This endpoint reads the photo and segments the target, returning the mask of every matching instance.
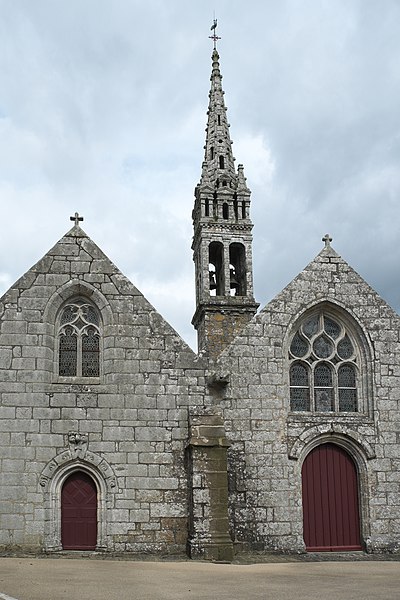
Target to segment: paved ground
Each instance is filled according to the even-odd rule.
[[[39,558],[0,558],[0,600],[107,600],[226,600],[379,600],[400,600],[400,563],[395,561],[319,562],[277,562],[257,564],[214,564],[199,562],[151,562],[111,560],[94,560],[70,558],[49,559]]]

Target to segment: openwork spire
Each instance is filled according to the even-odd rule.
[[[195,201],[193,213],[194,236],[192,245],[196,274],[196,311],[192,322],[198,333],[199,350],[214,358],[227,347],[257,311],[258,306],[253,296],[252,259],[252,224],[250,214],[250,191],[247,186],[242,165],[238,165],[236,173],[224,98],[218,53],[216,46],[217,37],[215,33],[216,21],[214,21],[212,39],[214,43],[207,121],[205,151],[200,182],[195,189]]]
[[[205,152],[200,185],[208,184],[214,189],[223,186],[227,186],[233,189],[237,189],[238,177],[235,171],[234,158],[232,152],[232,142],[230,138],[229,127],[224,100],[224,92],[222,88],[222,76],[220,70],[218,51],[214,48],[212,55],[212,60],[211,87],[209,94],[208,117],[207,121],[206,134]]]

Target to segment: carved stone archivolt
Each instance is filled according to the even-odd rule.
[[[114,471],[108,462],[102,457],[95,453],[88,450],[88,435],[75,432],[68,432],[68,449],[60,453],[47,463],[40,476],[39,482],[42,488],[47,489],[51,480],[58,471],[64,467],[75,463],[83,467],[87,465],[92,471],[93,467],[101,476],[104,480],[108,491],[115,491],[117,486],[117,480]]]
[[[324,441],[343,442],[347,441],[351,444],[362,449],[366,458],[370,460],[376,457],[375,451],[372,445],[370,444],[357,432],[345,425],[331,422],[324,425],[312,427],[301,434],[296,440],[292,446],[288,454],[289,458],[296,460],[304,453],[305,448],[314,442],[321,443]]]

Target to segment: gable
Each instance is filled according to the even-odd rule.
[[[378,294],[332,247],[328,246],[321,251],[281,292],[260,311],[235,339],[229,348],[221,354],[217,362],[224,364],[225,358],[237,356],[253,356],[258,351],[266,356],[275,356],[282,353],[282,347],[296,322],[307,311],[320,304],[329,304],[332,309],[348,315],[361,328],[376,350],[394,352],[393,348],[384,347],[386,342],[397,342],[400,325],[400,317]],[[269,346],[268,352],[260,350],[261,346]]]
[[[122,362],[116,362],[129,354],[130,359],[151,361],[156,356],[166,364],[176,365],[177,355],[180,361],[193,366],[197,358],[195,354],[139,291],[119,270],[81,228],[75,226],[54,245],[52,249],[13,285],[0,300],[0,344],[11,349],[15,345],[44,345],[49,349],[44,353],[47,361],[54,360],[54,353],[58,314],[64,303],[73,298],[85,298],[92,302],[101,315],[104,331],[104,343],[114,347],[120,346],[121,350],[113,352],[114,356],[108,364],[111,370],[115,367],[121,370],[139,369],[139,362],[122,367]],[[31,371],[38,368],[38,363],[32,360],[24,362]],[[141,366],[158,372],[159,366],[149,362]],[[112,355],[110,349],[103,356]],[[171,356],[161,355],[170,352]]]

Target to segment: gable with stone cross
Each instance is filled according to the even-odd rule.
[[[79,222],[81,222],[85,219],[81,216],[80,217],[78,212],[75,212],[75,215],[70,217],[70,220],[75,222],[75,227],[79,227]]]

